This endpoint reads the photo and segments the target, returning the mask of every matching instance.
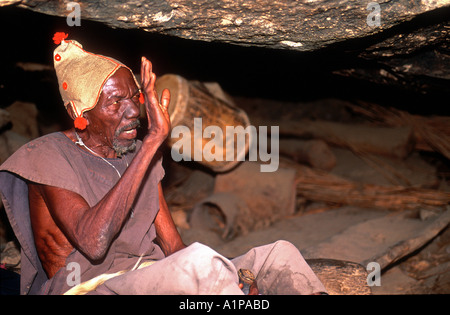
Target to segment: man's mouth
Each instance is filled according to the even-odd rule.
[[[123,135],[127,138],[132,138],[134,139],[137,135],[137,129],[140,125],[139,119],[127,125],[122,127],[118,130],[116,134],[119,135]]]
[[[137,135],[137,133],[136,129],[133,129],[125,131],[121,134],[125,136],[125,138],[130,139],[135,139]]]

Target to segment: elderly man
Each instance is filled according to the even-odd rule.
[[[257,289],[254,285],[250,293],[275,294],[315,294],[326,291],[293,244],[282,241],[252,249],[245,255],[229,260],[206,246],[196,243],[186,247],[177,231],[164,198],[160,182],[164,175],[159,149],[171,129],[168,111],[170,92],[165,89],[159,99],[154,87],[156,78],[150,62],[143,56],[141,66],[141,80],[139,84],[130,69],[114,59],[85,51],[78,42],[66,39],[68,34],[56,33],[54,39],[58,46],[54,52],[54,64],[62,97],[68,113],[74,121],[74,128],[35,139],[20,149],[0,167],[0,189],[8,217],[22,248],[21,294],[63,294],[85,285],[82,293],[99,294],[243,294],[238,275],[240,268],[250,269],[256,276]],[[136,140],[141,104],[146,108],[148,128],[141,142]]]

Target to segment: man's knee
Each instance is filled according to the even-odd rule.
[[[233,265],[229,260],[215,251],[211,248],[205,245],[196,242],[184,249],[185,253],[181,253],[183,258],[181,258],[199,271],[196,272],[203,273],[208,273],[212,271],[217,271],[221,270],[224,266],[228,268]]]
[[[207,246],[199,243],[194,243],[186,248],[186,255],[182,258],[187,262],[185,267],[201,284],[197,289],[200,294],[237,294],[242,292],[237,286],[238,281],[237,272],[234,265],[226,258]]]
[[[273,243],[274,247],[284,249],[294,250],[298,251],[297,247],[290,242],[285,240],[279,240]]]
[[[196,242],[183,249],[182,255],[187,259],[195,261],[199,261],[201,260],[205,261],[209,261],[214,258],[221,255],[215,251],[211,248],[203,244]]]
[[[299,250],[295,245],[288,241],[283,240],[279,240],[273,243],[272,242],[273,249],[272,247],[272,252],[285,254],[289,256],[292,255],[298,255],[302,256]]]

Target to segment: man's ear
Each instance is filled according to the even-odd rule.
[[[69,103],[66,108],[67,111],[69,116],[70,116],[72,120],[75,120],[76,116],[71,105]]]
[[[75,120],[77,117],[74,112],[72,106],[71,107],[70,104],[66,107],[68,114],[74,122],[76,125]],[[81,117],[84,118],[87,127],[88,124],[89,126],[89,121],[87,117],[87,114],[86,116],[84,112]]]

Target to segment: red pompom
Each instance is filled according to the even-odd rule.
[[[143,93],[141,91],[139,98],[139,100],[140,104],[144,104],[145,102],[145,98]]]
[[[66,39],[68,36],[69,35],[63,32],[56,32],[53,37],[53,39],[54,43],[58,45],[60,44],[62,40]]]
[[[83,130],[85,129],[87,125],[87,121],[84,117],[80,116],[81,117],[77,117],[74,121],[74,124],[75,128],[79,130]]]

